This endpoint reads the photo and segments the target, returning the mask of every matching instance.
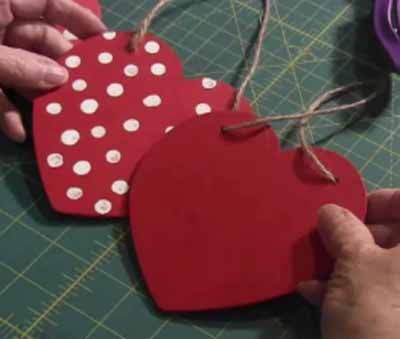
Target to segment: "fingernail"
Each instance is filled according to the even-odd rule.
[[[54,86],[58,86],[64,84],[68,79],[68,74],[67,70],[62,67],[58,66],[47,66],[47,70],[45,75],[44,80],[48,85]]]

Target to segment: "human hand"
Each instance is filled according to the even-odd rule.
[[[329,205],[322,208],[319,215],[319,230],[323,241],[330,254],[336,259],[335,268],[330,280],[326,282],[312,281],[301,283],[298,288],[299,293],[312,303],[322,307],[322,331],[324,339],[395,339],[400,338],[400,190],[382,190],[372,194],[369,198],[368,214],[367,221],[370,226],[366,226],[350,212],[334,205]]]
[[[104,24],[89,10],[77,4],[71,0],[0,0],[0,129],[11,139],[18,142],[23,142],[27,136],[22,123],[21,114],[8,100],[1,88],[12,88],[22,92],[28,93],[33,90],[43,90],[50,89],[60,86],[68,80],[68,71],[53,60],[69,50],[72,46],[53,25],[59,25],[64,27],[80,38],[84,38],[106,30]]]

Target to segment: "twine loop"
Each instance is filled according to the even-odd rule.
[[[370,86],[374,82],[354,82],[354,83],[336,88],[328,91],[319,96],[309,107],[306,112],[295,113],[295,114],[280,115],[269,117],[265,117],[234,125],[222,127],[222,131],[226,133],[243,129],[269,126],[272,122],[279,121],[299,120],[298,127],[298,136],[301,147],[307,156],[313,161],[317,168],[324,177],[331,182],[337,184],[337,179],[333,173],[329,170],[317,156],[307,140],[306,133],[306,129],[309,125],[310,121],[313,117],[335,113],[362,107],[376,98],[379,93],[383,91],[384,86],[380,85],[377,90],[374,91],[368,96],[352,103],[346,104],[324,109],[319,109],[323,106],[328,103],[333,99],[349,93],[359,88]]]
[[[267,126],[275,121],[298,120],[298,136],[301,147],[307,156],[313,161],[317,168],[326,179],[333,183],[337,183],[337,179],[334,175],[322,162],[315,153],[307,140],[306,133],[306,129],[309,125],[311,119],[317,116],[336,113],[354,109],[365,105],[375,99],[383,88],[379,88],[368,96],[355,102],[324,109],[320,108],[334,98],[351,92],[358,88],[368,86],[372,83],[370,82],[356,82],[326,92],[319,96],[309,107],[306,112],[300,112],[290,115],[281,115],[261,118],[235,125],[222,127],[222,132],[226,133],[241,129]],[[264,0],[264,14],[260,26],[252,63],[246,76],[237,91],[233,104],[233,110],[238,111],[246,90],[249,84],[253,78],[260,63],[264,40],[266,36],[270,15],[270,0]],[[174,0],[159,0],[154,7],[153,7],[142,21],[136,33],[132,34],[128,47],[129,52],[136,51],[140,44],[143,40],[154,20],[164,7],[171,3]]]
[[[270,0],[264,0],[264,11],[263,18],[261,21],[252,64],[250,67],[248,72],[237,91],[233,104],[233,110],[236,111],[239,109],[246,90],[254,75],[260,63],[264,40],[266,37],[270,14]],[[128,45],[128,51],[132,52],[136,51],[143,40],[154,20],[165,6],[166,6],[174,0],[159,0],[156,4],[148,13],[142,21],[136,33],[133,33]]]

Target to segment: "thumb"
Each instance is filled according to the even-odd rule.
[[[333,258],[337,258],[343,255],[350,255],[358,251],[365,246],[375,246],[373,237],[366,225],[362,222],[352,213],[348,210],[335,205],[326,205],[319,210],[319,231],[326,248]]]
[[[13,88],[47,89],[50,89],[64,84],[68,79],[68,74],[67,70],[51,59],[44,56],[32,53],[24,50],[11,48],[6,46],[0,46],[0,82],[3,86]]]
[[[324,282],[319,281],[315,280],[310,280],[312,281],[301,282],[297,287],[297,292],[312,305],[319,306],[322,304],[323,300],[326,290],[326,283]]]

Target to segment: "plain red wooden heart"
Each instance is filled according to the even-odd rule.
[[[133,178],[130,207],[132,232],[137,253],[146,282],[153,297],[160,308],[167,311],[198,311],[241,306],[264,301],[293,292],[298,282],[309,279],[326,277],[331,269],[331,262],[324,250],[315,231],[318,208],[327,203],[336,203],[349,209],[362,219],[366,212],[366,192],[360,175],[350,162],[338,154],[322,149],[316,149],[317,154],[339,179],[339,183],[335,185],[322,178],[301,150],[280,151],[278,139],[272,129],[255,130],[226,135],[220,131],[221,127],[253,118],[249,114],[225,112],[196,118],[182,124],[151,149],[141,162]]]
[[[231,86],[210,79],[184,80],[181,62],[175,52],[163,41],[153,36],[147,36],[137,53],[128,53],[126,48],[130,34],[109,32],[103,35],[81,42],[58,61],[70,68],[70,80],[66,85],[36,99],[34,103],[34,140],[37,159],[43,183],[52,206],[57,211],[68,214],[93,217],[123,217],[128,215],[127,195],[131,176],[137,163],[148,149],[176,126],[187,119],[215,110],[228,109],[235,92]],[[244,99],[242,109],[251,110],[250,105]]]

